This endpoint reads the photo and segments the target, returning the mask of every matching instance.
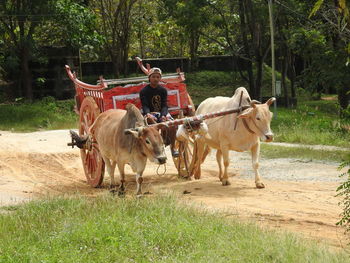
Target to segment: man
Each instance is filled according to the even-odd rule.
[[[155,67],[150,69],[148,76],[150,84],[144,87],[140,92],[140,97],[142,108],[143,115],[157,122],[161,122],[173,119],[172,118],[168,111],[167,98],[167,90],[163,86],[159,85],[162,75],[161,69]],[[173,157],[178,157],[179,153],[174,150],[175,133],[170,130],[163,130],[162,133],[164,134],[163,138],[166,145],[171,145],[171,150]]]
[[[172,118],[168,112],[167,99],[167,91],[164,87],[159,85],[161,78],[162,71],[158,68],[152,68],[149,72],[148,76],[150,84],[144,87],[140,92],[140,98],[142,106],[143,115],[157,122],[165,121]]]

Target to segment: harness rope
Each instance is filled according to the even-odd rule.
[[[161,174],[159,173],[159,169],[162,164],[160,164],[159,165],[156,171],[158,176],[164,175],[165,174],[167,170],[166,167],[166,163],[163,164],[164,166],[164,170],[163,174]]]

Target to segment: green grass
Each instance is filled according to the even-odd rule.
[[[20,132],[24,132],[42,130],[77,128],[77,115],[73,112],[74,104],[74,100],[59,101],[55,100],[51,97],[47,97],[40,101],[32,103],[10,104],[0,104],[0,130],[10,130]]]
[[[237,87],[246,85],[243,81],[241,81],[238,73],[223,72],[217,71],[201,71],[203,72],[189,73],[186,74],[186,82],[188,91],[193,101],[197,105],[204,100],[209,97],[220,96],[227,96],[231,97],[234,93],[234,91]]]
[[[84,197],[66,199],[62,198],[32,202],[25,205],[9,207],[9,213],[0,213],[0,262],[328,262],[349,262],[349,257],[341,253],[330,253],[323,245],[301,239],[291,234],[261,230],[257,226],[240,223],[230,219],[225,219],[220,215],[196,210],[187,206],[178,203],[174,197],[164,197],[137,199],[128,198],[124,199],[106,196],[92,199]]]
[[[297,109],[278,108],[277,113],[277,119],[272,119],[271,127],[275,135],[275,141],[280,142],[311,144],[330,145],[344,147],[350,147],[350,135],[349,131],[342,129],[341,124],[349,123],[348,121],[339,119],[338,114],[337,101],[321,101],[300,102]],[[273,107],[269,110],[273,111]]]
[[[292,158],[308,160],[317,160],[337,162],[339,163],[349,159],[349,155],[350,155],[348,151],[336,150],[321,150],[304,147],[293,147],[279,146],[268,144],[261,144],[261,157],[269,159],[284,158]]]

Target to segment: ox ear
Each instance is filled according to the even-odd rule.
[[[140,132],[139,129],[135,128],[131,128],[133,129],[125,129],[124,132],[125,135],[132,135],[137,138],[140,136]]]
[[[249,118],[253,113],[253,108],[249,108],[245,110],[243,112],[237,116],[237,118],[241,119],[245,118]]]
[[[269,100],[265,103],[269,106],[277,100],[275,99],[277,98],[273,97],[269,99]]]

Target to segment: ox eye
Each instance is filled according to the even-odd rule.
[[[146,143],[149,144],[151,143],[149,139],[146,139]]]
[[[260,121],[260,118],[259,117],[255,118]]]

